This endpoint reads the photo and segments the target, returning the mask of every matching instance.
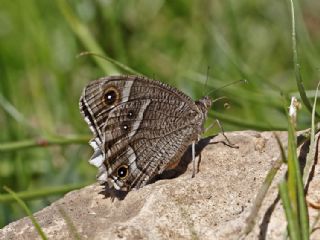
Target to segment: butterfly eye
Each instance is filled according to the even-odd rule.
[[[117,176],[121,179],[125,179],[128,175],[128,167],[127,165],[123,165],[119,167],[117,171]]]
[[[104,94],[104,98],[105,102],[107,105],[111,105],[115,103],[118,99],[119,95],[117,90],[113,87],[108,88]]]

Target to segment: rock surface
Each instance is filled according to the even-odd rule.
[[[205,146],[201,153],[200,172],[192,179],[192,163],[185,169],[175,172],[176,178],[159,180],[140,189],[132,191],[122,200],[106,197],[100,193],[104,189],[98,183],[69,193],[64,197],[42,210],[34,214],[49,239],[76,239],[78,234],[81,239],[239,239],[242,232],[256,196],[269,170],[280,156],[279,148],[272,132],[261,132],[245,131],[226,134],[231,142],[240,148],[232,148],[220,142],[225,140],[219,135],[210,140],[215,144],[205,144],[209,141],[202,141],[198,148]],[[283,239],[285,233],[286,223],[281,203],[278,197],[277,184],[282,180],[286,170],[284,164],[277,175],[258,213],[256,225],[245,239]],[[40,239],[31,222],[27,217],[12,223],[0,230],[0,239]],[[315,202],[320,200],[320,170],[318,164],[315,169],[314,177],[309,187],[308,198]],[[318,214],[317,210],[309,208],[310,221],[311,225]],[[312,239],[320,239],[320,229],[311,234]],[[286,144],[286,133],[278,133],[285,146]],[[191,153],[187,152],[182,161],[186,162],[190,160]],[[164,174],[162,178],[168,177],[173,172]]]

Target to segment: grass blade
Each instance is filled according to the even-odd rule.
[[[39,224],[32,214],[31,212],[25,203],[21,200],[17,194],[7,187],[5,185],[3,188],[12,196],[26,213],[29,217],[42,239],[46,240],[47,238],[45,234],[41,228]]]
[[[57,207],[64,220],[66,221],[67,226],[69,230],[72,234],[74,239],[79,240],[81,240],[82,239],[80,234],[78,232],[76,227],[72,221],[72,219],[68,216],[66,212],[62,207],[59,206]]]
[[[290,207],[284,205],[285,210],[288,223],[293,220],[294,230],[292,228],[288,228],[290,238],[293,239],[294,238],[306,240],[309,239],[309,220],[308,213],[305,200],[304,190],[301,172],[300,171],[300,167],[297,155],[297,144],[295,127],[296,123],[298,103],[296,98],[292,97],[291,103],[289,108],[288,123],[288,179],[287,177],[286,187],[281,187],[282,191],[281,196],[283,202],[286,202],[286,194],[289,201]]]
[[[287,127],[278,125],[279,126],[271,125],[266,125],[256,122],[243,121],[243,119],[239,119],[238,117],[232,117],[225,114],[219,113],[215,111],[211,111],[208,115],[212,118],[216,118],[222,121],[222,122],[229,123],[236,126],[241,127],[245,129],[251,129],[263,131],[270,131],[271,129],[275,131],[282,131],[287,129],[285,128]]]
[[[78,189],[87,185],[89,185],[88,184],[81,184],[74,184],[59,186],[51,187],[47,187],[43,189],[34,190],[22,191],[14,194],[17,198],[24,200],[30,200],[40,198],[47,197],[51,195],[55,195],[62,194],[68,192],[72,190]],[[15,198],[12,194],[1,194],[0,197],[0,203],[4,203],[11,202],[16,199]]]
[[[286,217],[288,224],[288,232],[291,240],[298,240],[300,239],[298,231],[298,223],[291,205],[290,196],[289,198],[287,183],[285,182],[283,182],[279,184],[279,191]]]
[[[102,56],[102,55],[91,52],[84,52],[79,54],[79,57],[83,56],[90,55],[94,56],[99,57],[108,61],[117,67],[121,69],[127,73],[135,75],[142,75],[140,76],[144,75],[140,73],[126,65],[107,56]]]
[[[258,216],[259,209],[261,208],[262,204],[263,201],[271,185],[274,178],[281,166],[284,160],[280,158],[275,162],[270,170],[269,170],[267,175],[262,185],[257,194],[253,203],[253,206],[249,215],[246,220],[246,225],[243,231],[243,235],[246,236],[251,232],[254,226],[256,221],[256,217]]]
[[[43,138],[39,139],[32,139],[13,142],[3,143],[0,144],[0,152],[6,152],[15,151],[23,149],[41,147],[45,147],[55,145],[81,144],[88,143],[90,137],[85,135],[86,136],[76,136],[62,137],[60,136]]]
[[[311,114],[313,110],[313,109],[311,104],[307,96],[303,83],[302,76],[301,76],[299,60],[298,56],[296,40],[296,31],[294,5],[293,0],[290,0],[291,11],[292,31],[292,45],[294,65],[295,76],[296,82],[299,92],[301,99],[304,104],[309,111]],[[320,118],[320,115],[316,112],[315,111],[316,116]]]
[[[311,130],[310,141],[309,152],[307,156],[306,163],[304,170],[303,177],[303,182],[305,186],[307,184],[307,180],[309,176],[314,160],[315,150],[315,112],[317,100],[318,91],[319,89],[320,83],[319,81],[316,91],[314,101],[312,112],[311,125]]]
[[[104,51],[103,50],[98,44],[92,36],[88,28],[83,24],[80,21],[77,17],[73,12],[67,1],[62,0],[58,0],[57,3],[59,7],[59,8],[65,17],[69,24],[72,29],[86,48],[91,52],[95,52],[95,53],[104,55]],[[107,74],[115,74],[120,72],[116,69],[114,65],[100,59],[96,58],[94,58],[94,59],[100,68]]]

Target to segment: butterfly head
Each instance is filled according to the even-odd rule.
[[[205,119],[206,118],[208,111],[210,108],[212,104],[212,99],[208,96],[206,96],[201,99],[197,101],[196,100],[196,104],[204,115]]]

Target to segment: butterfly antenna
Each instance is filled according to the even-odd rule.
[[[117,67],[123,70],[128,73],[135,75],[139,75],[143,76],[144,75],[127,66],[111,58],[97,53],[85,51],[86,52],[82,52],[76,56],[78,57],[76,58],[80,58],[80,57],[89,55],[93,56],[98,57],[107,61],[111,63]]]
[[[237,80],[233,82],[227,84],[221,87],[214,89],[210,91],[206,94],[208,96],[215,92],[223,89],[232,85],[238,84],[239,83],[243,83],[247,84],[248,81],[245,79],[239,79],[241,80]]]
[[[208,64],[207,68],[206,79],[204,86],[203,84],[203,91],[202,91],[204,94],[206,87],[207,89],[207,85],[209,77],[210,66]],[[207,95],[206,93],[205,95]]]

